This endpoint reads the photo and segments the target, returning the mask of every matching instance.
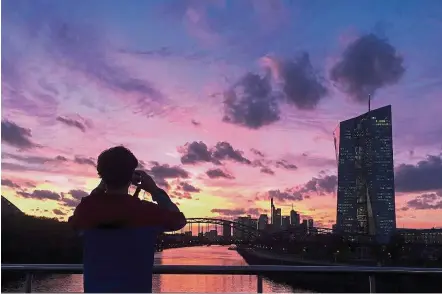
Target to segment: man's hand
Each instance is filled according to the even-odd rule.
[[[138,179],[133,179],[136,181],[140,180],[140,188],[144,190],[152,195],[158,190],[158,188],[152,177],[148,175],[145,171],[140,170],[136,170],[135,173],[136,175],[140,175]],[[134,185],[138,185],[138,183],[134,182],[133,183]]]

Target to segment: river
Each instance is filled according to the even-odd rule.
[[[210,275],[155,275],[153,278],[153,292],[257,292],[257,276]],[[234,250],[228,250],[226,246],[211,246],[209,247],[192,247],[166,250],[155,255],[155,264],[174,265],[247,265],[241,256]],[[51,275],[49,276],[35,277],[33,283],[33,292],[83,292],[82,275]],[[301,292],[301,290],[296,291],[289,286],[277,283],[264,278],[263,289],[264,292]],[[5,292],[23,292],[24,281],[20,281],[1,288]]]

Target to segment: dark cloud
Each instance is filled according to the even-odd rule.
[[[326,176],[318,178],[313,178],[306,184],[306,188],[311,188],[310,191],[324,192],[329,193],[333,193],[336,191],[338,180],[336,175],[326,175]]]
[[[35,190],[31,193],[26,192],[22,191],[16,193],[22,197],[42,200],[60,200],[61,198],[61,196],[57,193],[47,190]]]
[[[260,170],[261,173],[265,173],[270,175],[274,175],[275,173],[273,170],[268,167],[262,167]]]
[[[395,179],[396,191],[401,192],[413,192],[432,191],[442,189],[442,156],[429,155],[426,160],[419,161],[416,165],[406,164],[402,164],[397,167],[395,171]]]
[[[1,141],[9,145],[23,149],[28,149],[33,148],[38,146],[31,141],[32,135],[31,130],[19,126],[15,123],[7,120],[2,120],[1,125]]]
[[[250,160],[244,157],[242,151],[238,150],[235,150],[230,143],[223,141],[225,142],[218,142],[215,146],[212,151],[212,155],[215,159],[220,161],[225,160],[229,160],[234,161],[239,163],[250,164],[252,164]]]
[[[66,125],[72,127],[76,128],[84,132],[86,131],[86,125],[81,122],[77,120],[70,118],[58,116],[56,119],[57,121],[61,122]]]
[[[320,177],[314,177],[310,180],[304,184],[282,191],[278,190],[272,190],[268,191],[267,196],[265,200],[272,197],[281,202],[294,201],[299,201],[310,198],[310,194],[314,193],[321,196],[335,192],[337,187],[337,175],[326,175],[320,174]]]
[[[212,179],[222,178],[231,179],[235,179],[235,177],[231,174],[226,171],[224,171],[218,168],[214,168],[216,169],[210,169],[207,171],[206,172],[207,176]]]
[[[180,166],[171,166],[167,164],[160,164],[155,161],[150,161],[151,168],[147,170],[147,171],[153,178],[158,186],[168,189],[170,188],[170,186],[166,179],[188,179],[190,176],[190,174]]]
[[[59,209],[53,209],[53,213],[56,215],[64,215],[67,214]]]
[[[36,171],[48,171],[42,166],[29,166],[21,164],[12,163],[6,162],[2,162],[1,165],[2,170],[17,171],[21,172]]]
[[[298,109],[305,110],[312,110],[317,106],[321,99],[325,97],[327,93],[327,90],[313,68],[308,53],[303,53],[300,57],[294,60],[276,61],[277,74],[283,85],[283,91],[286,102],[295,105]]]
[[[8,187],[15,189],[20,189],[21,187],[17,184],[8,179],[1,179],[1,186],[5,186]]]
[[[297,166],[288,162],[285,160],[279,160],[275,162],[275,166],[278,168],[280,168],[290,170],[296,170],[297,168]]]
[[[165,179],[176,178],[186,179],[190,176],[188,172],[181,167],[177,166],[171,166],[167,164],[160,164],[157,162],[151,162],[152,166],[150,170],[151,174],[156,178],[161,178]]]
[[[7,159],[12,159],[24,162],[31,164],[35,164],[37,165],[49,163],[57,163],[67,161],[66,157],[60,156],[56,156],[55,158],[39,156],[31,155],[26,155],[7,153],[6,152],[2,154],[2,158]]]
[[[374,95],[377,90],[388,85],[397,83],[403,75],[405,71],[403,64],[403,58],[399,56],[396,50],[388,41],[373,34],[369,34],[360,37],[348,46],[344,52],[342,58],[331,70],[330,74],[331,80],[335,82],[348,94],[357,102],[366,102],[368,98],[368,94]]]
[[[261,157],[265,157],[265,154],[262,152],[254,148],[251,148],[250,151],[254,153],[254,154],[259,156]]]
[[[253,129],[258,129],[264,126],[274,123],[280,119],[280,103],[283,102],[294,105],[301,110],[311,110],[315,108],[321,99],[326,96],[327,90],[313,68],[308,54],[304,53],[300,57],[293,60],[278,60],[269,57],[265,57],[269,64],[270,71],[263,77],[257,74],[251,73],[247,74],[227,91],[224,94],[224,114],[223,121]],[[272,88],[270,80],[270,72],[273,72],[278,81],[280,81],[282,86],[282,94],[277,94]]]
[[[429,193],[423,194],[407,202],[407,206],[402,208],[405,212],[409,208],[417,210],[433,210],[442,209],[442,190],[436,193]]]
[[[90,194],[82,190],[76,189],[72,189],[74,190],[71,190],[67,193],[69,194],[75,199],[80,200],[84,197],[86,197]]]
[[[202,142],[197,142],[195,141],[178,148],[178,151],[182,154],[181,159],[182,164],[195,164],[204,162],[208,162],[212,163],[216,165],[220,165],[222,161],[228,160],[233,161],[240,163],[247,164],[251,164],[251,161],[243,156],[243,152],[239,150],[233,148],[231,144],[225,141],[219,142],[213,147],[209,149],[207,145]]]
[[[57,155],[55,159],[58,161],[68,161],[68,159],[66,157],[62,156],[59,155],[58,157]]]
[[[284,190],[286,191],[282,191],[278,190],[272,190],[268,191],[268,196],[269,198],[273,198],[278,202],[283,202],[296,201],[300,201],[304,199],[303,195],[299,192],[297,191],[293,191],[289,189]]]
[[[191,123],[195,126],[200,126],[201,124],[201,123],[193,119],[192,118]]]
[[[191,196],[190,192],[182,191],[184,192],[177,191],[173,191],[170,195],[171,198],[176,198],[180,200],[185,199],[192,199],[192,194]]]
[[[70,207],[75,207],[80,203],[81,199],[88,196],[90,194],[82,190],[76,189],[72,189],[74,190],[71,190],[67,193],[62,193],[62,199],[60,202],[64,205]],[[69,197],[66,196],[71,196]]]
[[[70,207],[76,207],[80,202],[80,200],[75,199],[71,198],[67,198],[65,196],[61,202],[64,205]]]
[[[303,185],[298,186],[294,188],[295,191],[303,195],[304,198],[310,198],[310,194],[313,193],[323,196],[324,195],[336,192],[338,180],[336,175],[325,175],[320,172],[320,177],[314,177]]]
[[[224,93],[224,112],[223,121],[229,123],[242,126],[253,129],[257,129],[275,122],[280,119],[280,112],[278,102],[272,91],[269,78],[268,76],[263,78],[256,74],[248,73],[229,90]]]
[[[76,163],[82,165],[89,165],[95,167],[96,167],[96,164],[94,159],[90,157],[88,158],[80,156],[75,156],[74,161]]]
[[[197,193],[201,191],[202,190],[186,182],[181,182],[178,187],[183,191],[191,193]]]
[[[220,164],[220,162],[213,159],[212,154],[209,150],[207,145],[201,141],[199,142],[195,141],[191,143],[188,143],[184,146],[179,148],[178,151],[182,154],[181,159],[181,163],[186,164],[195,164],[203,162],[211,162],[216,164]]]

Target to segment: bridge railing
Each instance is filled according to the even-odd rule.
[[[270,273],[310,273],[315,274],[334,273],[349,274],[362,273],[367,275],[369,285],[370,293],[376,293],[376,288],[375,275],[384,274],[440,274],[442,279],[442,268],[419,268],[397,267],[371,267],[349,266],[296,266],[262,265],[238,266],[216,266],[194,265],[155,265],[153,268],[153,274],[175,274],[186,275],[190,274],[197,275],[257,275],[257,293],[263,293],[263,275]],[[28,293],[32,293],[32,283],[33,275],[38,273],[55,274],[83,274],[83,264],[1,264],[1,271],[19,272],[26,274],[26,279],[24,292]]]

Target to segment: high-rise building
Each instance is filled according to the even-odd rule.
[[[308,218],[307,223],[308,228],[313,228],[314,227],[314,223],[313,219],[309,219]]]
[[[290,222],[292,226],[299,226],[300,224],[300,215],[293,209],[293,205],[292,207],[292,210],[290,212]]]
[[[396,229],[393,159],[392,140],[391,105],[367,112],[360,116],[341,122],[334,135],[336,154],[338,161],[337,221],[337,230],[350,233],[360,233],[376,236],[377,242],[387,242]]]
[[[239,217],[236,219],[234,221],[244,226],[238,227],[234,225],[233,226],[233,235],[235,239],[240,240],[246,240],[250,238],[251,236],[251,230],[255,229],[257,228],[258,220],[256,219],[252,219],[250,215],[249,215],[245,217]],[[251,227],[248,230],[247,227]]]
[[[261,230],[265,230],[265,229],[267,226],[269,220],[267,214],[261,214],[258,220],[258,229]]]
[[[274,211],[273,222],[274,220],[273,224],[275,228],[280,228],[282,224],[281,208],[278,208],[274,210]]]
[[[290,226],[290,216],[282,216],[282,228],[284,229],[288,229]]]
[[[223,226],[223,237],[226,239],[230,239],[231,235],[232,237],[231,231],[231,227],[230,223],[224,223]]]

